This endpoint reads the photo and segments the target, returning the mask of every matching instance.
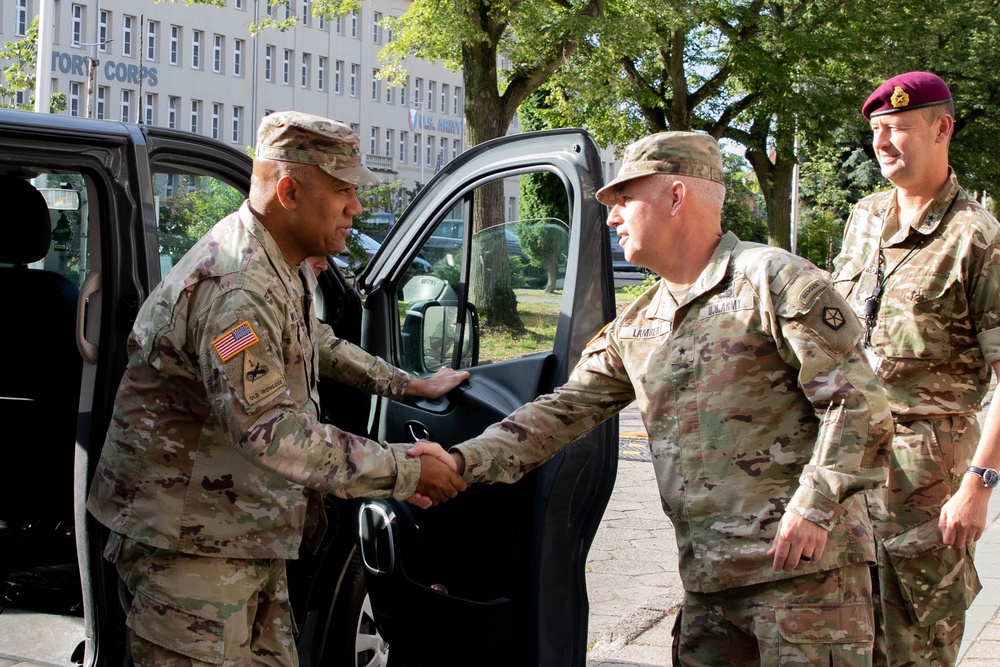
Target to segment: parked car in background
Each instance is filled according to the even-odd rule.
[[[101,557],[109,532],[83,509],[126,362],[126,342],[142,302],[165,273],[215,221],[237,208],[248,192],[252,161],[241,151],[205,137],[156,127],[0,109],[0,194],[9,213],[0,227],[0,348],[10,351],[0,382],[0,415],[8,440],[0,477],[0,656],[13,662],[113,667],[129,664],[125,620],[130,601],[113,567]],[[428,183],[357,275],[357,289],[331,270],[319,276],[326,316],[338,335],[416,374],[444,363],[470,371],[470,383],[440,400],[378,398],[322,380],[319,417],[345,430],[382,441],[405,442],[424,435],[447,445],[472,437],[516,407],[564,382],[586,343],[615,313],[609,248],[586,241],[602,235],[605,210],[590,194],[602,186],[598,148],[583,130],[559,130],[511,136],[477,145],[454,159]],[[316,553],[305,549],[288,567],[289,591],[301,664],[337,667],[386,664],[388,640],[395,665],[529,665],[581,667],[585,664],[588,613],[584,569],[587,552],[612,491],[617,463],[617,421],[599,427],[515,485],[477,485],[446,505],[425,511],[394,501],[325,500],[328,530]],[[451,263],[430,264],[419,256],[453,209],[473,224],[473,200],[495,190],[493,183],[535,171],[558,172],[567,186],[572,254],[560,269],[563,286],[552,316],[556,335],[502,363],[479,361],[475,294],[488,293],[504,262],[487,272],[470,271],[480,261],[464,238],[450,248]],[[528,314],[538,301],[519,292],[514,305]]]

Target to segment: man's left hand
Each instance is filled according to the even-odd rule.
[[[821,559],[824,552],[828,535],[827,531],[818,525],[792,512],[786,512],[779,523],[777,535],[767,555],[772,556],[774,569],[780,571],[790,571],[802,569]]]
[[[412,377],[407,385],[405,395],[410,396],[429,398],[438,398],[446,394],[464,382],[468,380],[470,374],[466,371],[457,371],[443,366],[433,376],[426,378]]]
[[[982,536],[985,529],[990,490],[977,482],[978,478],[967,474],[960,488],[944,505],[940,513],[939,526],[943,536],[943,543],[953,548],[962,549]]]

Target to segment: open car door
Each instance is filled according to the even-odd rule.
[[[371,428],[384,441],[403,442],[425,437],[448,447],[478,434],[516,408],[564,383],[588,341],[615,315],[606,210],[593,195],[602,184],[600,157],[592,137],[580,130],[557,130],[512,136],[481,144],[455,159],[426,186],[391,231],[370,265],[358,278],[366,296],[362,346],[413,373],[427,376],[443,365],[469,370],[471,382],[439,400],[382,401]],[[606,422],[514,485],[474,485],[452,502],[425,511],[397,501],[367,500],[360,505],[358,538],[376,624],[389,646],[390,665],[585,665],[588,611],[584,569],[587,553],[611,493],[617,466],[617,420]],[[544,213],[522,211],[528,190],[541,192]]]

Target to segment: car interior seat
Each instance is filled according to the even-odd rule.
[[[40,566],[54,566],[77,562],[72,538],[74,459],[82,361],[76,345],[75,334],[78,289],[72,281],[58,273],[27,266],[44,259],[51,244],[52,222],[44,196],[30,182],[18,177],[0,175],[0,200],[5,203],[0,229],[0,337],[4,371],[0,375],[0,445],[4,454],[4,475],[0,485],[0,586],[0,597],[10,598],[12,573]]]

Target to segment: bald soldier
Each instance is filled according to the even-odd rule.
[[[612,208],[607,223],[616,230],[628,261],[647,267],[663,278],[592,340],[565,386],[520,408],[479,437],[453,447],[450,455],[467,482],[512,482],[554,455],[558,450],[635,401],[645,424],[663,508],[675,526],[685,597],[676,628],[677,658],[682,666],[871,664],[873,632],[869,563],[875,561],[874,543],[863,492],[883,484],[892,426],[885,397],[863,355],[861,326],[821,271],[782,249],[742,242],[733,233],[722,234],[720,222],[724,194],[722,157],[716,140],[705,134],[669,132],[649,136],[627,147],[620,172],[596,197]]]
[[[412,498],[422,503],[445,501],[465,488],[465,482],[438,459],[406,457],[407,445],[380,444],[319,422],[317,380],[319,374],[385,396],[436,396],[457,385],[467,374],[451,373],[424,380],[414,378],[336,337],[328,326],[317,321],[311,294],[317,278],[305,258],[341,252],[354,215],[361,213],[356,187],[378,181],[360,162],[357,134],[342,123],[293,111],[266,116],[259,128],[249,198],[238,211],[220,221],[189,251],[151,293],[139,313],[128,342],[129,358],[89,497],[88,510],[112,532],[105,554],[114,564],[134,598],[127,620],[133,659],[137,665],[230,664],[297,664],[284,563],[297,557],[300,542],[317,545],[324,524],[322,495]]]
[[[928,72],[910,72],[886,80],[868,98],[861,111],[873,130],[872,144],[883,174],[895,187],[859,201],[846,225],[841,255],[835,261],[835,284],[866,324],[867,351],[886,390],[896,426],[887,489],[871,497],[879,548],[876,611],[881,617],[876,664],[954,666],[965,626],[965,613],[981,586],[973,562],[973,543],[984,531],[989,498],[1000,477],[1000,402],[993,400],[982,431],[977,420],[993,372],[1000,372],[1000,233],[997,221],[961,188],[949,164],[948,149],[954,126],[954,107],[949,87],[939,76]]]

